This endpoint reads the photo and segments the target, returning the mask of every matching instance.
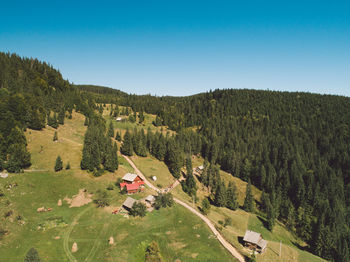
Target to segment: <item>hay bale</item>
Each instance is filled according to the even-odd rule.
[[[114,238],[111,236],[109,239],[109,245],[113,245],[114,243]]]
[[[45,212],[45,208],[43,207],[41,207],[37,209],[37,212]]]
[[[72,246],[72,251],[71,249],[72,253],[74,253],[78,251],[78,247],[76,242],[74,242]]]
[[[62,206],[62,201],[63,200],[59,199],[57,205],[58,206]]]

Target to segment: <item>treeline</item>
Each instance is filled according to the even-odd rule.
[[[94,172],[94,176],[99,176],[103,170],[108,170],[109,172],[113,172],[118,169],[118,165],[117,144],[110,139],[114,136],[113,128],[109,128],[109,131],[107,132],[105,121],[100,115],[95,114],[90,116],[89,120],[85,123],[89,126],[88,127],[84,137],[84,144],[82,154],[81,169],[90,171]],[[112,130],[112,135],[110,130]]]
[[[74,109],[86,115],[90,115],[95,110],[95,103],[93,95],[81,92],[67,81],[63,79],[61,73],[48,64],[31,58],[22,58],[18,55],[0,52],[0,170],[6,169],[10,172],[18,172],[31,165],[30,155],[27,149],[27,142],[23,132],[28,128],[38,130],[43,129],[47,124],[55,128],[64,123],[65,117],[72,117],[72,110]]]
[[[278,218],[310,245],[310,251],[327,259],[337,261],[348,261],[349,255],[350,231],[350,113],[350,99],[346,97],[312,94],[246,90],[216,90],[194,96],[177,98],[171,97],[131,96],[125,101],[125,105],[131,106],[134,111],[141,109],[148,113],[157,114],[157,125],[166,125],[180,133],[189,128],[197,130],[200,154],[212,164],[219,164],[222,169],[246,181],[250,181],[265,193],[261,206],[271,221]]]

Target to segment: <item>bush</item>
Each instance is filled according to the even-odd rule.
[[[144,217],[146,214],[146,208],[145,204],[141,203],[142,202],[137,202],[136,204],[135,202],[131,209],[129,213],[131,213],[129,214],[135,217],[136,216]]]
[[[160,262],[162,261],[158,244],[154,241],[152,241],[148,246],[146,250],[145,261],[146,262]]]
[[[159,194],[156,198],[155,205],[154,205],[156,209],[160,209],[161,207],[165,208],[167,207],[171,207],[174,203],[173,197],[171,193],[167,193],[163,194]]]
[[[67,170],[71,169],[70,163],[68,162],[65,169]]]
[[[207,215],[209,213],[211,205],[210,204],[209,200],[206,198],[204,198],[201,205],[201,210],[204,215]]]
[[[109,190],[114,190],[114,188],[113,184],[109,184],[106,189]]]
[[[109,196],[107,192],[107,191],[98,190],[95,195],[96,195],[94,200],[93,201],[97,206],[98,207],[102,207],[109,206],[110,204],[109,200]]]
[[[98,177],[99,177],[103,174],[104,170],[102,169],[94,169],[93,174],[93,176]]]
[[[27,253],[24,259],[24,262],[40,262],[43,260],[41,260],[37,251],[35,248],[31,248]]]
[[[227,225],[232,225],[232,218],[228,217],[226,217],[224,221],[224,227],[229,226]]]

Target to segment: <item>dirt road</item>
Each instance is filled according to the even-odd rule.
[[[202,214],[184,202],[174,197],[174,201],[179,204],[186,208],[194,214],[196,215],[204,221],[208,226],[222,245],[238,260],[241,262],[244,262],[245,260],[243,256],[227,241],[224,238],[218,231],[210,220]],[[144,180],[145,184],[154,190],[159,193],[163,192],[164,191],[154,186],[150,183],[142,173],[136,166],[128,157],[123,155],[123,156],[129,163],[134,169],[137,175],[138,175]],[[179,184],[178,179],[176,184],[174,184],[173,188]]]

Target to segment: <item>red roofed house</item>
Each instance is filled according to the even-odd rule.
[[[135,174],[128,173],[122,178],[124,182],[122,183],[120,183],[120,187],[122,190],[125,186],[126,187],[127,193],[130,194],[136,193],[140,191],[144,190],[144,182],[139,176]]]

